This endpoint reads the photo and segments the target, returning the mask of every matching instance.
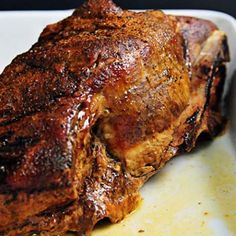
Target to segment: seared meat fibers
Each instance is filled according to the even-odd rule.
[[[0,231],[4,235],[30,235],[34,233],[42,235],[58,235],[70,230],[82,235],[89,235],[97,221],[107,217],[113,222],[117,222],[135,208],[139,199],[139,188],[171,158],[183,151],[191,151],[199,135],[204,132],[214,136],[218,132],[222,122],[219,106],[225,75],[225,62],[229,59],[225,34],[217,29],[211,22],[194,18],[169,16],[160,11],[150,11],[139,13],[124,11],[108,0],[90,0],[74,11],[73,15],[55,24],[47,26],[42,33],[37,43],[27,52],[16,57],[0,76]]]

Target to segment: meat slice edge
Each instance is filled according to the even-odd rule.
[[[145,56],[153,58],[152,49],[148,43],[137,40],[131,49],[135,51],[135,47],[142,46],[141,54],[137,55],[134,69],[138,69],[134,75],[134,70],[129,71],[137,79],[137,84],[130,82],[134,79],[127,74],[123,75],[126,79],[124,83],[115,80],[107,82],[100,98],[94,98],[90,115],[99,114],[87,128],[91,128],[96,122],[96,135],[100,137],[93,137],[93,131],[86,130],[90,140],[94,139],[93,148],[89,147],[89,153],[81,156],[85,161],[87,156],[92,156],[81,181],[73,179],[80,174],[81,164],[78,169],[73,160],[73,168],[70,173],[70,179],[82,187],[77,187],[71,197],[65,200],[60,197],[60,201],[53,205],[50,201],[45,209],[38,209],[36,215],[22,217],[15,229],[10,225],[5,235],[20,235],[34,232],[44,234],[55,234],[62,233],[68,230],[89,234],[96,222],[106,216],[114,222],[120,220],[129,212],[134,209],[139,198],[138,190],[142,184],[172,157],[183,151],[191,151],[199,134],[204,131],[214,134],[215,129],[222,123],[218,103],[220,96],[225,70],[224,62],[228,60],[228,51],[225,45],[226,36],[209,22],[192,18],[180,18],[174,19],[159,12],[152,11],[145,14],[138,14],[126,12],[122,13],[118,10],[114,12],[120,17],[133,17],[142,18],[146,20],[170,20],[170,29],[164,32],[172,34],[171,27],[176,27],[177,41],[177,48],[185,48],[186,61],[181,51],[176,58],[177,51],[173,53],[172,64],[176,63],[180,71],[182,66],[185,79],[178,87],[186,89],[186,98],[180,97],[177,107],[169,108],[172,119],[161,126],[162,118],[154,111],[160,107],[143,107],[144,114],[140,115],[140,111],[136,110],[135,101],[140,106],[147,104],[150,99],[154,103],[158,96],[153,96],[157,93],[162,98],[167,99],[166,104],[170,104],[168,99],[172,96],[165,92],[174,87],[170,85],[179,82],[168,78],[168,73],[174,73],[163,70],[160,81],[154,78],[154,72],[144,63],[151,63]],[[98,92],[101,85],[110,78],[115,78],[121,76],[120,64],[101,60],[103,53],[91,59],[97,66],[93,72],[97,77],[97,81],[86,80],[86,88],[93,86],[94,91]],[[47,35],[47,30],[55,30],[56,25],[48,28],[42,35],[41,40],[50,44],[50,40],[60,34],[51,32]],[[148,119],[158,121],[155,127],[145,125],[152,122],[145,123],[145,112],[152,114]],[[151,151],[161,149],[156,144],[162,137],[169,140],[158,153]],[[137,113],[140,117],[139,121],[121,117],[124,112],[129,115]],[[118,21],[113,25],[106,19],[107,32],[116,26],[119,31],[121,26]],[[198,31],[196,23],[203,25],[204,30]],[[113,13],[108,12],[104,13],[109,20]],[[189,72],[185,67],[184,62],[189,63]],[[200,49],[197,54],[195,48],[199,43]],[[125,99],[132,104],[131,108],[127,106]],[[59,63],[57,70],[62,70],[63,66]],[[0,209],[5,215],[4,209],[10,208],[5,206]],[[149,88],[154,90],[154,95],[148,92]],[[112,99],[116,94],[120,95],[117,100]],[[120,47],[118,53],[126,53]],[[103,68],[104,63],[113,66]],[[98,109],[96,104],[106,105]],[[79,128],[86,124],[85,118]],[[76,11],[74,15],[78,17],[80,11]],[[112,133],[118,134],[118,141]],[[63,102],[64,98],[59,98],[59,103]],[[143,124],[146,130],[143,134],[142,128]],[[181,40],[180,34],[182,34],[185,42]],[[74,97],[82,95],[75,92]],[[86,138],[85,143],[92,145]],[[82,17],[94,17],[86,14]],[[163,65],[168,65],[164,58]],[[68,192],[65,188],[61,194]],[[114,86],[119,83],[120,89]],[[128,86],[131,83],[131,94]],[[66,36],[62,33],[61,40]],[[71,21],[77,21],[72,16]],[[212,44],[219,47],[209,47]],[[129,136],[124,136],[126,130]],[[14,122],[10,124],[10,127],[14,126]],[[198,35],[194,40],[193,35]],[[8,228],[3,224],[3,229]],[[85,74],[90,70],[84,70]],[[147,78],[150,72],[151,78]],[[121,141],[123,145],[117,145]],[[143,59],[138,60],[138,56]],[[144,100],[140,103],[140,98]],[[137,88],[140,82],[141,86]],[[161,66],[157,69],[161,70]],[[187,75],[191,75],[191,79]]]

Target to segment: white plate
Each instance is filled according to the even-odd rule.
[[[176,158],[168,163],[165,168],[149,181],[142,189],[143,201],[137,210],[121,222],[119,224],[96,227],[92,236],[118,236],[122,235],[129,236],[141,235],[150,236],[184,236],[186,235],[197,236],[201,235],[230,236],[236,235],[236,156],[231,141],[231,137],[228,132],[224,135],[205,145],[197,148],[193,153]],[[71,14],[71,11],[54,11],[40,12],[37,11],[33,12],[0,12],[0,72],[18,54],[27,50],[37,39],[45,25],[59,20]],[[231,62],[228,67],[228,82],[236,67],[235,61],[236,57],[236,24],[234,18],[222,13],[209,11],[183,10],[165,11],[172,14],[195,16],[211,20],[217,24],[228,35],[231,54]]]

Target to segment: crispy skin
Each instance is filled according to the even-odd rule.
[[[97,221],[107,217],[113,222],[117,222],[136,207],[139,197],[138,190],[148,178],[158,171],[170,158],[184,151],[191,151],[199,135],[204,132],[214,136],[221,126],[222,122],[219,105],[225,76],[225,62],[229,60],[226,36],[210,22],[194,18],[169,16],[160,11],[149,11],[142,13],[123,11],[108,0],[90,0],[63,21],[46,27],[36,44],[27,52],[15,58],[0,76],[0,231],[5,235],[25,235],[36,233],[43,235],[58,235],[70,230],[82,235],[89,235]]]

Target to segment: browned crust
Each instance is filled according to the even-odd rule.
[[[211,22],[189,17],[179,17],[167,16],[159,11],[150,11],[143,13],[135,13],[121,10],[110,1],[101,0],[99,5],[95,0],[90,0],[66,19],[60,22],[46,27],[36,44],[27,52],[15,58],[0,76],[0,213],[1,217],[0,230],[9,236],[37,233],[42,235],[59,234],[69,230],[88,235],[97,221],[107,217],[113,222],[117,222],[136,207],[139,197],[138,190],[142,184],[171,158],[183,151],[190,151],[195,145],[196,140],[203,131],[215,135],[222,122],[219,105],[225,73],[225,62],[229,59],[226,38]],[[215,39],[218,45],[207,57],[202,57],[201,52]]]

